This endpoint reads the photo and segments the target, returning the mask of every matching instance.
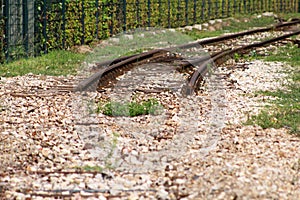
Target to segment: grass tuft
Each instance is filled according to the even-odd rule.
[[[92,166],[86,165],[80,168],[84,171],[91,172],[103,172],[103,167],[99,166]]]
[[[148,100],[140,102],[133,102],[135,101],[130,102],[126,102],[124,103],[111,101],[103,105],[99,105],[97,112],[101,112],[106,115],[111,116],[122,116],[133,117],[141,115],[155,115],[161,113],[162,109],[162,107],[159,102],[155,99],[148,99]]]
[[[294,68],[289,72],[289,78],[293,81],[285,86],[284,89],[279,89],[276,91],[261,91],[258,93],[268,96],[276,97],[271,102],[272,106],[264,109],[262,112],[257,115],[251,117],[245,124],[257,124],[264,128],[285,128],[289,129],[291,133],[296,134],[300,136],[300,72],[300,60],[299,56],[300,54],[300,50],[297,46],[291,45],[287,45],[287,46],[279,48],[277,52],[274,53],[270,56],[265,58],[266,61],[277,61],[286,62]]]

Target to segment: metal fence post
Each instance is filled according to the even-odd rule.
[[[66,27],[65,29],[66,25],[66,4],[65,0],[62,0],[62,48],[65,49],[66,33]]]
[[[82,31],[81,44],[82,46],[85,42],[85,9],[84,2],[86,1],[82,0],[81,3],[81,10],[82,14],[81,17]]]
[[[231,7],[229,6],[231,6],[230,2],[232,1],[228,1],[227,4],[227,17],[231,16],[230,10],[231,12]]]
[[[234,0],[234,5],[233,6],[234,10],[233,8],[234,15],[236,13],[236,9],[237,5],[236,2],[237,4],[236,0]]]
[[[95,38],[98,39],[99,39],[99,0],[96,0],[95,3],[96,11],[95,15],[96,19],[96,29]]]
[[[151,27],[151,0],[148,0],[147,6],[148,10],[147,11],[148,23],[148,27]]]
[[[9,53],[10,55],[9,50],[10,50],[9,47],[10,43],[9,45],[9,28],[10,30],[9,23],[9,0],[5,0],[4,9],[4,18],[5,28],[4,47],[6,62],[10,61],[9,60]]]
[[[194,4],[193,11],[194,9],[193,14],[193,23],[195,24],[197,20],[197,15],[196,17],[197,9],[197,0],[194,0]]]
[[[179,23],[180,26],[180,12],[181,10],[180,5],[180,1],[182,0],[178,0],[177,3],[177,10],[176,19],[177,23]]]
[[[158,17],[158,25],[161,26],[161,23],[162,19],[161,21],[162,15],[162,4],[161,0],[159,0],[158,3],[159,19]]]
[[[40,13],[38,8],[39,8],[38,4],[41,3],[36,1],[34,3],[34,23],[35,21],[34,26],[34,55],[39,55],[41,50],[40,47],[40,25],[39,27],[40,23]]]
[[[127,17],[126,19],[127,15],[126,17],[127,13],[126,11],[127,7],[127,3],[126,0],[123,0],[123,6],[122,10],[123,16],[123,31],[126,32],[127,26],[126,22],[127,24]]]
[[[248,13],[252,13],[251,6],[251,1],[249,1],[247,7]],[[265,0],[261,0],[263,1]]]
[[[43,0],[43,13],[42,11],[43,17],[43,39],[44,41],[43,48],[45,55],[48,51],[47,46],[48,37],[47,39],[47,0]]]
[[[188,10],[189,0],[185,0],[185,25],[188,25],[188,20],[189,22],[188,15]]]
[[[212,4],[211,0],[208,0],[208,17],[210,20],[211,10],[211,2]]]
[[[220,13],[218,13],[219,5],[217,0],[215,3],[215,17],[218,18],[218,14]]]
[[[140,27],[140,4],[139,0],[136,0],[136,6],[137,12],[136,13],[137,27]]]
[[[201,12],[201,16],[202,22],[204,20],[205,12],[205,0],[202,0],[202,7]]]
[[[260,3],[255,0],[253,0],[253,10],[254,12],[258,10],[256,10],[258,7],[258,3]]]
[[[112,0],[110,1],[108,6],[110,7],[109,12],[109,18],[111,21],[111,23],[109,23],[109,27],[110,35],[113,35],[114,22],[113,17],[114,11],[113,13],[114,9],[114,5],[115,5],[113,1],[114,0]]]
[[[25,52],[25,56],[28,57],[28,13],[27,0],[23,0],[22,5],[23,25],[22,23],[23,27],[22,33],[23,37],[23,41],[22,41],[24,46]]]
[[[170,14],[171,10],[170,0],[168,0],[168,28],[171,28],[170,19],[170,18],[171,12]]]
[[[222,18],[224,18],[225,14],[225,0],[222,0]]]

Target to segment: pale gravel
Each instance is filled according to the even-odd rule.
[[[42,199],[31,194],[43,190],[66,189],[70,190],[81,189],[80,193],[73,194],[73,198],[104,199],[179,199],[300,199],[300,138],[287,133],[285,129],[265,129],[255,126],[243,126],[248,115],[258,113],[265,103],[261,95],[254,95],[255,91],[265,89],[272,90],[278,88],[287,80],[286,75],[282,72],[289,67],[283,63],[268,63],[260,61],[254,61],[249,63],[239,64],[234,64],[228,69],[220,69],[220,74],[230,74],[229,78],[223,78],[222,95],[225,94],[225,105],[219,105],[226,108],[226,115],[220,133],[216,135],[217,143],[204,153],[200,151],[207,144],[207,120],[211,107],[210,103],[209,92],[199,96],[197,100],[188,99],[184,100],[172,99],[172,94],[165,94],[164,98],[169,100],[169,112],[174,114],[171,121],[164,128],[172,135],[179,122],[189,124],[183,118],[192,119],[197,118],[202,121],[198,124],[192,143],[188,143],[187,149],[171,162],[165,161],[154,171],[151,167],[148,172],[134,173],[129,170],[118,171],[106,169],[104,175],[78,174],[65,175],[55,174],[42,176],[34,173],[38,170],[47,171],[63,169],[68,170],[83,166],[107,166],[107,160],[93,155],[92,149],[85,147],[87,140],[77,135],[78,129],[73,123],[78,122],[101,122],[98,126],[94,127],[95,139],[102,145],[107,145],[108,151],[114,150],[111,146],[114,137],[111,132],[122,132],[122,126],[116,120],[102,115],[89,115],[84,108],[79,108],[77,103],[85,104],[85,99],[93,98],[96,102],[103,96],[92,92],[87,94],[83,97],[77,93],[64,93],[52,92],[42,89],[57,85],[64,84],[67,79],[75,80],[77,77],[60,77],[56,78],[32,75],[10,78],[1,78],[0,83],[0,103],[1,107],[0,120],[1,178],[0,185],[3,199],[24,198]],[[141,152],[155,151],[161,144],[153,139],[153,144],[149,145],[147,140],[135,140],[125,134],[118,138],[118,149],[128,155],[135,155]],[[174,116],[180,116],[182,107],[189,101],[202,108],[203,116],[189,116],[186,112],[182,118]],[[82,189],[110,190],[110,193],[98,193],[94,196]],[[139,117],[140,123],[147,123],[147,117]],[[23,91],[31,96],[22,96]],[[131,160],[131,164],[136,164],[137,160]],[[107,156],[109,152],[104,152],[103,157]],[[156,192],[146,190],[153,188]],[[78,116],[85,116],[77,120]],[[63,193],[68,195],[68,190]],[[147,135],[147,129],[143,134]],[[152,134],[155,130],[149,130]]]
[[[229,99],[227,103],[228,109],[227,107],[228,112],[227,117],[228,123],[233,124],[238,124],[246,121],[249,116],[258,114],[261,109],[261,107],[268,104],[268,100],[273,99],[273,97],[265,96],[258,93],[258,91],[274,91],[279,88],[282,88],[290,82],[288,75],[286,72],[291,70],[291,67],[284,63],[278,62],[264,62],[259,60],[255,60],[255,61],[237,64],[238,70],[233,67],[230,71],[229,81],[233,83],[234,90],[226,90],[226,99]],[[222,73],[228,73],[226,69]],[[238,94],[239,98],[235,98]]]
[[[222,130],[217,146],[204,156],[195,148],[168,164],[164,170],[138,175],[122,175],[117,172],[107,172],[113,175],[113,180],[104,180],[102,176],[76,175],[52,175],[49,183],[49,176],[42,177],[27,172],[38,170],[65,169],[73,166],[88,165],[99,165],[86,150],[82,150],[83,144],[74,131],[72,120],[73,113],[68,107],[78,95],[72,93],[55,95],[54,97],[13,97],[19,91],[29,91],[34,86],[56,84],[50,76],[42,81],[40,76],[27,76],[1,79],[1,104],[5,109],[1,114],[1,119],[7,123],[1,124],[2,137],[7,137],[5,144],[1,143],[1,150],[8,150],[8,154],[2,154],[2,172],[7,172],[11,170],[10,174],[2,175],[2,181],[8,189],[5,193],[6,199],[17,197],[21,199],[25,198],[22,188],[41,189],[73,189],[86,187],[111,190],[111,194],[138,199],[143,197],[147,199],[172,199],[185,196],[186,199],[300,199],[300,167],[299,159],[300,139],[289,134],[283,129],[270,129],[264,130],[258,127],[241,125],[247,112],[258,112],[263,103],[257,101],[262,98],[253,98],[253,93],[257,89],[276,89],[285,78],[285,74],[279,73],[286,65],[282,63],[265,63],[261,61],[255,61],[247,64],[247,68],[234,68],[230,70],[222,70],[231,73],[226,90],[226,122],[230,124],[225,126]],[[119,192],[118,189],[149,189],[147,188],[157,189],[156,193],[150,192]],[[107,130],[113,129],[113,124],[107,120]],[[37,109],[30,115],[25,113],[33,107]],[[98,196],[107,197],[111,195],[99,193]],[[233,87],[230,80],[237,80]],[[35,155],[38,163],[32,161]],[[82,197],[90,195],[81,192]],[[12,121],[19,123],[9,126]],[[26,82],[26,87],[21,83]],[[204,134],[200,130],[199,135]]]

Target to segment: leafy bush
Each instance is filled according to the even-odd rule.
[[[66,0],[64,11],[62,1],[54,1],[47,6],[47,20],[46,27],[47,37],[45,42],[51,50],[51,48],[62,47],[63,41],[66,48],[76,45],[93,42],[96,39],[103,39],[115,34],[119,33],[125,30],[135,29],[141,27],[154,27],[158,26],[163,27],[178,27],[203,22],[209,19],[219,18],[232,16],[236,14],[247,14],[256,13],[270,10],[274,10],[278,12],[283,11],[291,11],[297,7],[292,3],[281,2],[280,5],[274,1],[270,1],[252,2],[239,0],[197,1],[179,1],[157,0],[127,0],[125,5],[124,1],[112,0]],[[43,2],[39,0],[40,18],[41,19],[44,12],[43,7]],[[40,27],[43,28],[43,21],[40,19]],[[65,30],[62,29],[64,24]],[[66,20],[63,22],[63,17]]]
[[[289,13],[297,11],[298,1],[290,1],[286,0],[282,1],[269,0],[257,1],[231,0],[220,0],[214,1],[210,0],[200,1],[193,0],[185,1],[159,0],[75,0],[50,0],[52,1],[36,0],[35,3],[35,28],[34,26],[35,37],[34,42],[36,55],[54,49],[67,49],[76,45],[89,44],[94,42],[94,40],[104,39],[110,36],[120,33],[125,30],[135,29],[141,27],[179,27],[203,22],[211,19],[228,17],[232,16],[259,13],[266,11],[283,12]],[[18,43],[17,51],[14,50],[16,44],[10,44],[8,52],[14,52],[18,55],[23,45]],[[1,63],[5,59],[3,54],[4,50],[4,41],[2,36],[0,47],[1,52],[0,57]],[[22,24],[13,24],[22,30]],[[4,23],[5,15],[0,22],[1,27]],[[26,57],[26,52],[21,52],[21,56],[25,55]],[[5,28],[5,24],[1,33],[5,35],[3,31]],[[20,56],[14,55],[16,59]],[[22,18],[21,13],[18,17]],[[24,41],[23,37],[20,41]]]

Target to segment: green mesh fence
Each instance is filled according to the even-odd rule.
[[[89,44],[93,41],[103,39],[115,34],[141,27],[163,27],[165,28],[178,27],[204,22],[210,19],[230,17],[239,14],[250,14],[270,11],[278,13],[290,13],[299,11],[299,0],[38,0],[34,1],[24,0],[0,0],[2,9],[0,15],[1,36],[0,37],[0,62],[8,61],[22,57],[33,56],[48,52],[53,49],[66,49],[75,45]]]

